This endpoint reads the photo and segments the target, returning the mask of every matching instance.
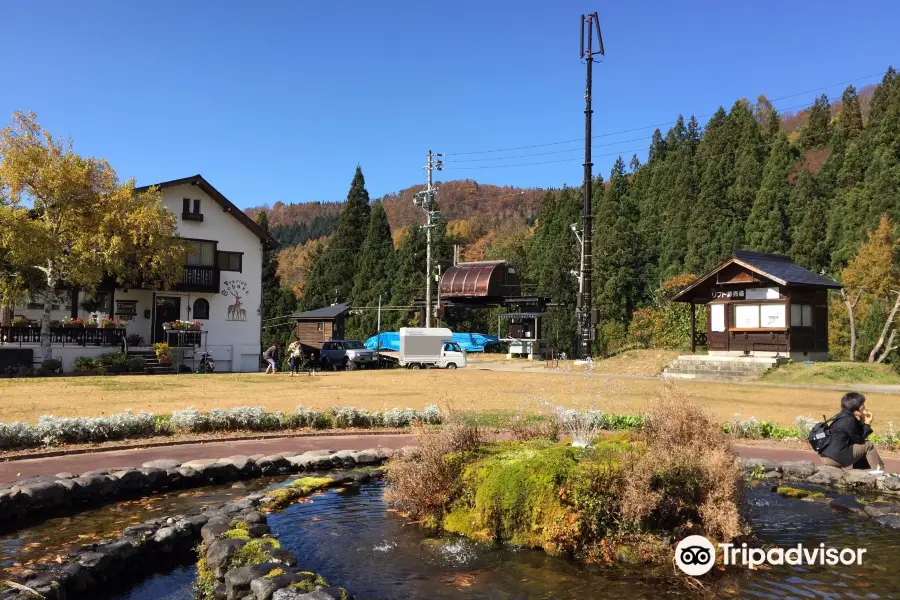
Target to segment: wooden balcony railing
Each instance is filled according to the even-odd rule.
[[[50,327],[51,343],[55,345],[90,346],[121,346],[127,331],[123,328],[84,328]],[[29,345],[41,343],[40,335],[41,331],[40,327],[31,327],[9,326],[0,328],[0,345]]]
[[[185,266],[183,269],[183,275],[182,280],[177,289],[181,291],[189,291],[215,293],[219,293],[220,289],[220,272],[218,268],[209,266]]]

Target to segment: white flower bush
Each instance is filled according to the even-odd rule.
[[[807,438],[811,430],[819,421],[815,419],[804,416],[797,416],[795,420],[795,426],[799,433],[800,437]]]
[[[170,425],[174,430],[182,432],[197,433],[208,431],[210,426],[208,415],[202,413],[193,407],[189,407],[181,411],[173,411],[169,420]]]
[[[64,443],[93,443],[137,437],[153,436],[156,431],[156,418],[154,414],[143,411],[137,413],[127,410],[122,413],[117,413],[101,417],[89,418],[66,418],[47,415],[41,416],[33,432],[44,445],[56,445]]]
[[[0,449],[7,450],[39,446],[41,442],[34,427],[28,423],[18,422],[14,422],[6,424],[0,423]]]

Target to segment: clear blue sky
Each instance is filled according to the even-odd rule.
[[[201,173],[238,205],[344,199],[356,164],[361,163],[373,198],[423,181],[427,149],[449,153],[512,147],[582,138],[584,69],[578,58],[578,17],[583,12],[599,11],[608,57],[595,67],[595,135],[670,121],[680,112],[708,115],[719,105],[763,93],[774,98],[883,71],[890,63],[900,67],[900,3],[890,0],[857,3],[798,0],[744,2],[655,0],[642,2],[507,0],[398,1],[172,2],[4,0],[0,16],[7,24],[0,39],[4,81],[0,109],[3,121],[16,109],[33,110],[52,133],[73,138],[79,153],[106,157],[123,178],[132,176],[144,184]],[[570,152],[506,160],[449,164],[441,179],[474,178],[480,182],[526,186],[556,186],[581,182],[579,142],[513,152],[455,157],[465,159],[566,150]],[[653,133],[648,129],[595,139],[595,156],[636,149],[645,157],[646,141],[627,141]],[[453,167],[523,163],[567,159],[571,161],[521,167],[465,170]],[[615,156],[597,156],[595,169],[607,175]],[[783,108],[812,101],[812,93],[777,102]],[[832,96],[840,95],[841,86],[824,90]],[[858,88],[877,79],[858,80]]]

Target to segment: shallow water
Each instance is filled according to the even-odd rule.
[[[563,600],[618,599],[697,598],[699,592],[684,587],[667,569],[655,576],[643,569],[593,568],[548,556],[540,551],[496,549],[456,537],[427,537],[420,528],[384,510],[381,484],[367,484],[359,489],[325,493],[270,516],[269,524],[285,546],[294,552],[304,568],[314,570],[334,584],[344,586],[359,600],[417,599],[456,600],[559,599]],[[784,499],[765,486],[747,489],[746,506],[762,544],[786,547],[797,544],[848,547],[863,545],[868,550],[862,567],[779,567],[751,572],[734,566],[707,591],[710,596],[744,598],[855,598],[876,599],[900,597],[900,576],[894,558],[900,535],[866,519],[837,513],[825,504]],[[171,573],[150,578],[116,600],[190,600],[194,569],[186,566]]]

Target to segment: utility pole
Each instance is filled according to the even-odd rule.
[[[591,206],[592,162],[591,155],[592,127],[592,67],[594,54],[605,55],[599,23],[597,12],[581,16],[581,36],[580,57],[586,60],[585,121],[584,195],[583,225],[581,239],[581,247],[580,288],[578,297],[576,314],[579,333],[579,349],[583,359],[591,356],[591,345],[595,335],[595,328],[592,312],[592,210]],[[599,48],[595,53],[593,49],[593,33],[596,28]],[[585,44],[585,34],[587,34],[587,44]]]
[[[443,167],[443,161],[439,159],[444,154],[434,153],[429,149],[427,163],[425,167],[427,171],[427,189],[414,195],[414,204],[422,208],[426,216],[426,299],[425,324],[426,328],[431,327],[431,314],[432,298],[431,285],[433,273],[432,260],[432,229],[434,225],[434,219],[438,211],[434,210],[434,197],[437,189],[433,187],[432,174],[433,170],[441,171]]]

